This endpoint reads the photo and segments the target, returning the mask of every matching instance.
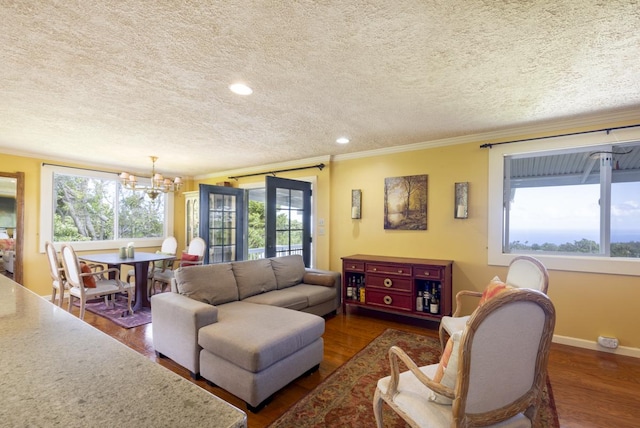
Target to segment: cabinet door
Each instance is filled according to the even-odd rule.
[[[234,261],[243,259],[244,249],[245,198],[243,189],[220,186],[205,185],[200,184],[200,235],[208,245],[205,254],[205,264],[218,263]]]

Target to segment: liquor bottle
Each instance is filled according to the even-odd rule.
[[[422,290],[418,290],[418,292],[416,302],[416,311],[421,312],[424,310],[423,307],[423,292]]]
[[[430,302],[429,310],[431,314],[438,314],[439,312],[439,300],[437,290],[435,284],[433,284],[432,291],[432,296]]]
[[[423,301],[423,311],[425,312],[429,312],[430,304],[430,300],[431,298],[429,290],[429,282],[424,283]]]

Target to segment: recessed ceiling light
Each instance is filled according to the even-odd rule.
[[[349,138],[345,137],[340,137],[335,141],[340,144],[346,144],[350,142]]]
[[[233,92],[239,95],[250,95],[254,92],[253,91],[250,87],[245,84],[241,83],[236,83],[229,85],[229,89]]]

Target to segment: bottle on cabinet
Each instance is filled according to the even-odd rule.
[[[358,299],[360,303],[365,303],[365,286],[364,281],[361,281],[359,285],[358,292]]]
[[[422,312],[424,310],[423,303],[424,305],[423,298],[423,292],[422,290],[418,290],[417,294],[416,303],[416,311],[418,311]]]
[[[432,314],[438,314],[439,312],[439,294],[435,284],[435,282],[432,286],[431,297],[429,305],[429,312]]]
[[[422,311],[425,312],[429,312],[431,295],[430,296],[429,282],[428,282],[424,284],[423,300]]]

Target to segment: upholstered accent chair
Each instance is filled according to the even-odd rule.
[[[452,334],[453,351],[440,383],[433,381],[442,365],[436,364],[420,367],[399,347],[393,346],[389,351],[391,375],[379,380],[374,395],[373,406],[377,427],[382,428],[383,402],[387,404],[412,427],[451,427],[496,426],[512,428],[541,426],[538,416],[547,375],[548,356],[555,324],[555,309],[549,297],[537,290],[513,288],[499,294],[474,311],[463,331]],[[408,371],[400,372],[399,362],[407,367]]]
[[[59,293],[58,305],[62,308],[64,296],[64,292],[67,287],[67,285],[64,273],[64,269],[61,264],[54,246],[51,242],[47,241],[45,244],[45,253],[46,253],[50,271],[50,275],[52,280],[52,295],[51,302],[56,305],[56,295]]]
[[[505,283],[512,287],[532,289],[547,293],[549,282],[548,272],[545,266],[536,258],[529,256],[516,256],[510,263]],[[452,316],[446,316],[442,317],[439,328],[439,333],[441,344],[443,349],[448,337],[455,332],[463,330],[470,316],[461,316],[463,306],[462,301],[465,296],[481,298],[483,293],[478,291],[466,290],[461,290],[456,295],[456,306],[455,311]]]
[[[65,275],[69,289],[69,298],[68,309],[70,313],[74,299],[80,300],[80,318],[84,320],[86,301],[104,297],[107,305],[109,296],[115,297],[117,293],[125,293],[127,296],[129,314],[133,313],[131,305],[134,288],[134,285],[120,281],[120,269],[114,268],[84,271],[74,250],[70,245],[64,244],[61,248],[61,252]],[[107,279],[110,273],[116,279]]]

